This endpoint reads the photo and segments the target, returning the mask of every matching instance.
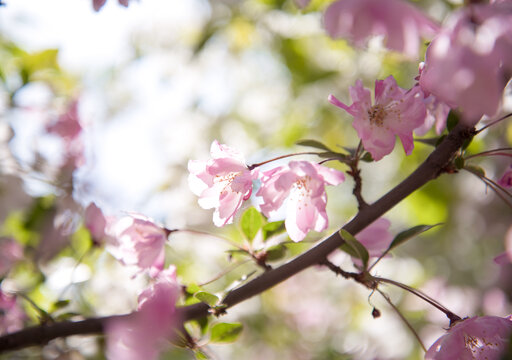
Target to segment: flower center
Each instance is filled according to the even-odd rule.
[[[387,113],[383,105],[379,104],[377,104],[373,106],[368,111],[368,115],[370,123],[378,126],[382,126]]]
[[[235,178],[239,176],[242,172],[238,172],[231,172],[225,175],[215,175],[214,182],[223,184],[223,189],[220,193],[224,193],[228,191],[226,188],[231,187],[230,191],[239,192],[238,190],[232,188],[231,185]]]

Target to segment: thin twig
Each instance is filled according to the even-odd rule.
[[[511,116],[512,116],[512,113],[510,113],[506,115],[496,120],[495,120],[484,126],[478,130],[476,130],[476,134],[477,134],[481,132],[489,127],[494,125],[506,119]]]
[[[504,148],[500,148],[486,151],[471,155],[465,157],[464,160],[469,160],[469,159],[481,156],[503,156],[512,157],[512,154],[507,153],[503,153],[503,151],[512,151],[512,147],[506,147]]]
[[[418,334],[412,326],[399,310],[392,302],[387,294],[383,293],[380,289],[377,288],[376,291],[378,291],[381,295],[395,311],[410,330],[417,340],[424,351],[425,352],[427,352],[427,350],[421,339]]]
[[[288,154],[276,157],[262,162],[253,164],[247,166],[249,170],[253,170],[255,168],[266,164],[274,161],[294,156],[303,155],[317,155],[320,153],[316,152],[300,152],[296,153]]]

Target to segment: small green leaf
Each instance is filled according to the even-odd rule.
[[[202,291],[197,293],[193,296],[202,302],[207,304],[211,307],[215,306],[218,303],[219,299],[216,295]]]
[[[303,140],[299,141],[296,143],[297,145],[311,147],[327,151],[328,152],[333,152],[332,150],[322,143],[318,141],[314,140],[306,139],[307,140]]]
[[[369,254],[367,250],[362,243],[361,243],[351,234],[342,228],[339,232],[341,237],[346,243],[339,247],[342,250],[346,252],[350,255],[357,258],[362,260],[363,264],[363,268],[366,270],[369,258]]]
[[[478,166],[474,165],[466,165],[464,168],[473,173],[477,175],[477,176],[484,177],[485,175],[485,170],[482,168]]]
[[[468,148],[472,141],[474,137],[475,136],[471,136],[471,137],[467,139],[463,142],[462,149],[464,150]]]
[[[275,222],[271,222],[266,224],[262,227],[263,235],[264,240],[265,240],[273,236],[283,232],[285,231],[284,221],[277,221]]]
[[[373,162],[373,159],[370,153],[368,152],[366,152],[361,158],[362,161],[367,162]]]
[[[387,252],[398,246],[411,238],[431,229],[432,228],[440,225],[443,223],[437,223],[439,224],[429,225],[421,225],[415,226],[407,230],[401,232],[395,236],[389,247],[386,251]]]
[[[463,157],[459,156],[455,158],[454,162],[457,169],[462,169],[464,166],[465,162]]]
[[[67,312],[62,314],[61,314],[56,317],[55,319],[61,321],[66,321],[74,317],[79,316],[83,316],[79,313],[73,312]]]
[[[234,342],[243,330],[243,325],[239,323],[220,323],[213,326],[211,330],[211,334],[210,341],[216,343],[223,343]]]
[[[51,312],[55,312],[55,311],[65,307],[69,305],[70,301],[71,300],[59,300],[52,304],[52,308]]]
[[[451,110],[448,115],[446,123],[447,129],[449,131],[450,131],[457,125],[459,121],[459,117],[457,113],[453,110]]]
[[[248,239],[248,240],[252,241],[256,235],[263,224],[264,220],[261,214],[253,206],[244,212],[241,218],[241,227],[243,232]]]
[[[199,349],[195,349],[194,351],[194,355],[196,360],[207,360],[209,359],[208,355]]]
[[[428,145],[436,147],[437,145],[439,141],[439,137],[434,137],[432,138],[415,138],[414,141],[422,143]]]
[[[271,261],[276,261],[282,259],[286,254],[286,247],[281,244],[270,247],[266,252],[267,256],[266,255],[266,260]]]

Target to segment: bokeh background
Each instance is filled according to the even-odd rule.
[[[216,139],[243,152],[249,164],[292,152],[308,150],[295,144],[302,139],[316,139],[334,148],[355,147],[359,142],[348,115],[326,102],[330,93],[350,104],[348,89],[359,78],[371,89],[375,80],[393,75],[402,87],[413,86],[419,61],[383,49],[381,39],[371,39],[365,49],[354,48],[347,41],[329,39],[322,28],[322,12],[332,1],[314,0],[302,10],[292,0],[131,0],[128,9],[111,0],[97,13],[89,0],[6,0],[0,11],[0,234],[24,244],[24,256],[1,281],[1,290],[21,292],[40,308],[63,319],[120,314],[136,309],[138,292],[146,286],[148,280],[123,266],[102,248],[94,247],[82,223],[83,210],[92,200],[108,214],[143,213],[170,228],[195,230],[171,235],[167,248],[167,261],[177,266],[180,283],[190,287],[206,283],[237,264],[245,262],[203,288],[219,295],[263,271],[254,263],[228,254],[232,246],[222,238],[242,244],[244,240],[238,222],[221,229],[212,227],[211,211],[201,209],[187,185],[187,162],[191,159],[208,159],[210,143]],[[472,174],[464,172],[443,176],[421,189],[386,214],[394,234],[417,224],[443,224],[400,247],[376,267],[376,274],[419,288],[462,317],[480,314],[506,316],[511,312],[511,267],[494,264],[493,258],[504,250],[503,239],[512,219],[512,210]],[[189,326],[204,352],[214,359],[421,359],[424,353],[398,316],[378,295],[319,267],[311,268],[267,292],[229,310],[219,321],[239,321],[245,325],[240,340],[227,346],[210,344],[196,323]],[[380,162],[362,164],[363,194],[370,203],[388,191],[425,159],[433,147],[418,142],[412,155],[406,158],[400,146]],[[4,359],[103,359],[104,339],[100,336],[62,338],[43,348],[31,348],[0,356]],[[449,324],[443,314],[399,289],[384,288],[428,347]],[[330,232],[310,234],[304,243],[286,245],[286,254],[272,266],[298,254],[348,221],[357,211],[351,180],[329,191]],[[70,149],[62,139],[46,129],[76,101],[82,130],[80,148],[82,157],[70,165]],[[512,123],[505,121],[476,137],[468,153],[512,145]],[[439,23],[460,3],[437,0],[413,1]],[[495,157],[472,160],[492,179],[499,178],[511,161]],[[194,359],[193,351],[171,348],[161,359]],[[349,256],[333,253],[332,261],[346,269],[353,269]],[[28,301],[21,302],[28,315],[27,324],[36,324],[38,313]],[[373,320],[372,307],[380,308],[382,317]],[[61,308],[58,300],[71,300]]]

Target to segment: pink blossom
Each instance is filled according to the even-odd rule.
[[[107,223],[106,234],[116,240],[116,244],[108,247],[109,251],[125,265],[134,265],[142,269],[148,269],[155,268],[160,270],[163,268],[165,257],[165,244],[167,239],[168,233],[163,227],[157,225],[150,219],[141,215],[134,214],[117,220],[109,220]]]
[[[107,346],[107,358],[114,360],[120,359],[129,360],[151,360],[156,359],[167,341],[173,337],[173,328],[177,322],[175,305],[180,293],[180,285],[176,282],[175,269],[172,265],[170,268],[161,272],[154,284],[140,294],[138,310],[129,317],[111,320],[106,324]]]
[[[202,208],[207,209],[214,208],[213,221],[216,226],[222,226],[232,223],[235,215],[244,201],[250,198],[252,191],[252,180],[257,177],[257,171],[250,171],[245,163],[244,157],[237,151],[225,145],[219,144],[216,140],[212,143],[210,152],[212,158],[207,161],[190,160],[188,164],[189,176],[189,186],[192,191],[199,196],[199,204]]]
[[[6,275],[13,266],[17,262],[23,258],[23,249],[21,245],[15,240],[10,238],[0,238],[0,278]]]
[[[483,316],[465,319],[458,322],[450,328],[446,334],[441,337],[430,347],[425,356],[425,360],[451,360],[455,359],[464,360],[500,360],[503,353],[506,348],[512,329],[512,321],[511,317],[504,318],[493,316]]]
[[[393,150],[395,143],[395,134],[399,137],[408,156],[414,148],[412,131],[424,123],[426,111],[421,90],[417,86],[408,91],[397,86],[395,79],[390,76],[384,80],[376,80],[375,85],[375,105],[372,106],[370,91],[363,87],[361,79],[357,81],[355,86],[350,88],[350,92],[353,102],[352,106],[347,106],[331,94],[328,100],[334,105],[343,109],[355,118],[353,124],[366,150],[371,153],[374,160],[379,160]]]
[[[496,264],[501,265],[507,265],[511,263],[512,263],[512,227],[511,225],[505,235],[505,252],[502,253],[498,255],[493,259]]]
[[[95,11],[98,11],[102,8],[106,2],[106,0],[93,0],[93,7]],[[123,5],[124,7],[128,7],[129,3],[129,0],[118,0],[119,4]]]
[[[26,317],[25,313],[22,309],[18,304],[15,296],[8,295],[0,290],[0,335],[17,331],[23,328],[23,324]]]
[[[393,235],[389,231],[390,224],[391,224],[389,220],[384,218],[379,218],[363,230],[356,235],[356,239],[363,244],[369,253],[370,257],[377,257],[381,256],[384,251],[388,248],[391,243],[393,239]]]
[[[343,37],[351,40],[360,47],[370,35],[381,35],[385,37],[386,47],[403,53],[412,58],[417,58],[421,37],[433,37],[440,27],[409,3],[401,0],[338,0],[328,7],[324,16],[325,27],[329,35],[334,38]]]
[[[85,227],[90,231],[92,239],[96,243],[100,243],[106,237],[105,230],[107,224],[107,220],[103,214],[100,208],[97,207],[95,203],[90,203],[86,209],[84,215]]]
[[[502,177],[499,179],[497,183],[502,187],[505,188],[512,188],[512,165],[511,165],[508,170],[506,170]]]
[[[502,94],[512,68],[512,53],[510,49],[512,45],[512,4],[503,3],[490,5],[473,5],[462,9],[452,15],[443,29],[430,44],[427,50],[424,70],[419,82],[423,89],[434,94],[437,98],[462,112],[464,121],[470,125],[475,125],[484,114],[491,116],[497,113],[502,99]]]
[[[263,202],[260,206],[262,212],[267,216],[272,216],[283,204],[288,197],[285,226],[290,237],[295,242],[301,241],[311,229],[319,232],[325,230],[328,225],[328,219],[326,211],[327,196],[325,190],[325,185],[337,185],[344,181],[344,176],[342,172],[319,165],[313,162],[303,161],[292,161],[286,166],[278,167],[263,173],[261,178],[262,184],[257,194],[263,198]]]

